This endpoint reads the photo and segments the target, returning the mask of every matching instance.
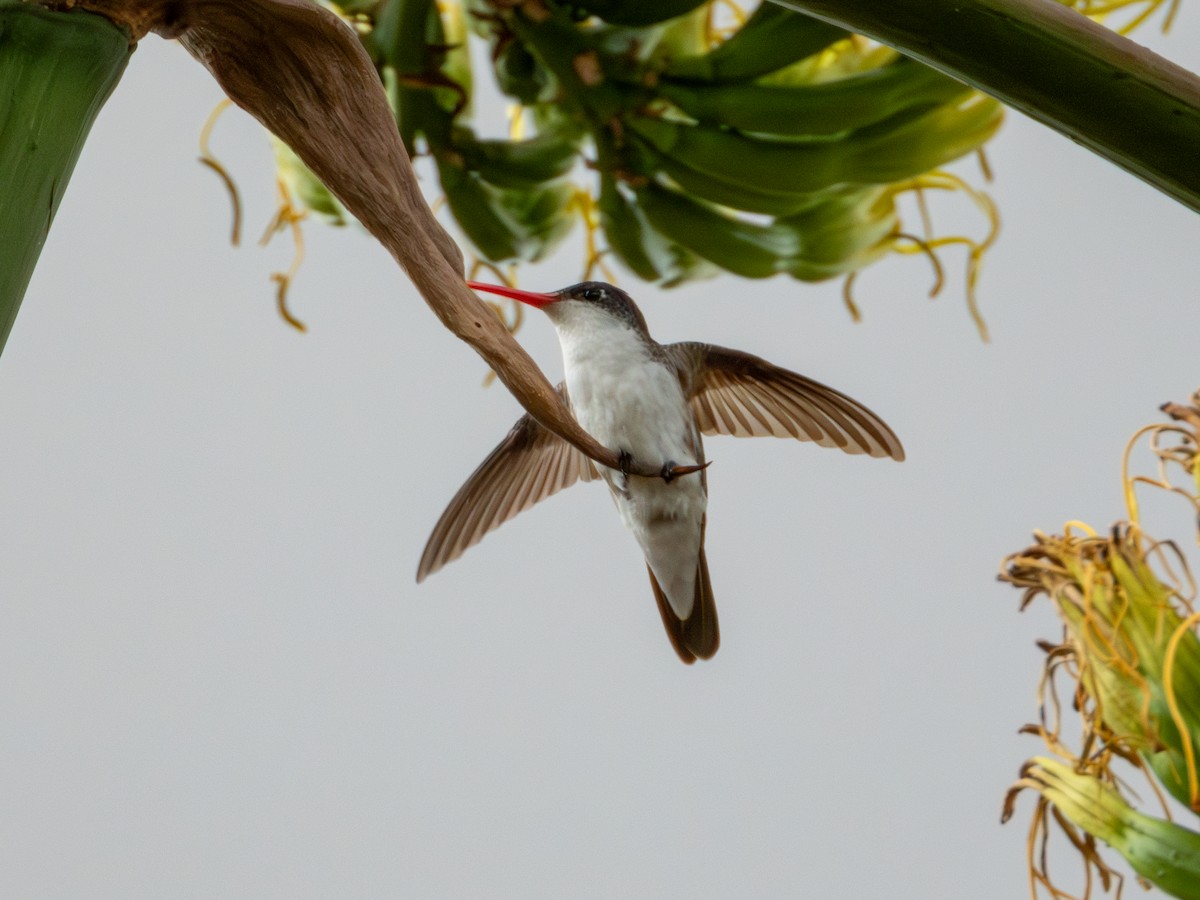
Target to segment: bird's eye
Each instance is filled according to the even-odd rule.
[[[598,288],[588,288],[582,293],[582,298],[589,301],[596,301],[601,299],[603,295],[603,291]]]

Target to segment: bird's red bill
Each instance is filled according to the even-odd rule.
[[[468,286],[477,291],[495,294],[511,298],[539,309],[550,303],[556,302],[559,298],[557,294],[531,292],[500,285],[468,281]]]

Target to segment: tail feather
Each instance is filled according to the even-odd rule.
[[[701,546],[695,583],[695,600],[691,614],[686,620],[680,619],[675,613],[652,571],[648,568],[651,585],[667,635],[674,649],[684,663],[691,665],[697,658],[709,659],[718,651],[720,641],[717,614],[704,551]]]

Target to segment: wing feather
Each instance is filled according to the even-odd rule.
[[[750,354],[706,344],[689,342],[669,345],[662,348],[676,368],[693,407],[700,430],[706,434],[789,437],[843,450],[848,453],[904,460],[904,450],[897,436],[882,419],[858,402],[836,390]]]
[[[580,480],[591,481],[599,476],[590,460],[578,450],[540,425],[528,415],[523,415],[505,438],[480,465],[454,496],[432,531],[419,564],[417,578],[418,583],[460,556],[490,532],[518,514]]]

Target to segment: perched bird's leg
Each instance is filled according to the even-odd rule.
[[[628,450],[620,449],[618,456],[618,464],[620,472],[627,478],[631,473],[633,466],[633,456]]]
[[[708,468],[712,464],[711,460],[700,464],[685,466],[680,466],[671,461],[664,463],[661,470],[660,475],[665,482],[669,483],[678,477],[702,471]]]
[[[711,460],[700,464],[681,466],[676,464],[674,460],[669,460],[662,465],[658,475],[667,483],[672,482],[675,478],[702,471],[711,465]],[[634,464],[634,458],[628,450],[622,449],[618,455],[618,462],[619,470],[627,479],[631,475]]]

